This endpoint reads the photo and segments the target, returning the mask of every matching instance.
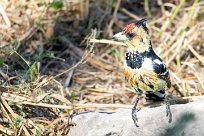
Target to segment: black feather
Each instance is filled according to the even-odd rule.
[[[159,101],[163,101],[165,98],[165,91],[164,90],[161,90],[157,92],[159,93],[164,96],[162,97],[161,97],[155,94],[155,92],[147,91],[146,92],[146,97],[150,100]]]
[[[142,19],[138,21],[134,24],[138,27],[141,27],[142,25],[143,29],[147,32],[148,35],[149,32],[147,27],[146,26],[146,22],[149,20],[145,19]]]
[[[127,66],[131,67],[133,69],[137,69],[141,68],[142,64],[144,60],[144,58],[143,54],[136,52],[127,52],[126,55],[126,62]]]

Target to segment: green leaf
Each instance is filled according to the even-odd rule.
[[[37,79],[38,73],[37,62],[34,62],[29,68],[27,72],[27,78],[29,81],[33,81]]]
[[[178,6],[174,9],[173,10],[173,11],[170,17],[171,22],[173,22],[174,19],[180,10],[181,8],[184,4],[186,0],[181,0]]]
[[[63,2],[61,1],[63,0],[56,0],[54,1],[48,5],[51,5],[49,6],[57,10],[59,10],[63,8],[64,6]]]
[[[1,68],[4,64],[4,61],[1,57],[0,59],[0,66]]]
[[[19,116],[19,114],[16,118],[15,122],[15,126],[18,128],[20,128],[21,123],[23,120],[24,119],[23,116]]]
[[[69,99],[72,103],[75,99],[75,95],[72,93]]]
[[[41,131],[40,127],[36,126],[35,127],[36,135],[39,136],[41,136]]]

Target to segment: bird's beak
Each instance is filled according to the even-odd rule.
[[[111,38],[114,40],[122,42],[129,40],[129,36],[128,38],[127,35],[122,32],[120,32],[116,34]]]

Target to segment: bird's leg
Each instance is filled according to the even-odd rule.
[[[166,111],[166,116],[169,117],[169,121],[167,122],[171,123],[172,121],[172,115],[170,107],[170,104],[168,96],[165,97]]]
[[[136,101],[132,109],[132,118],[134,122],[134,125],[135,123],[136,127],[139,127],[137,123],[138,122],[137,113],[140,109],[141,108],[137,108],[137,105],[140,99],[141,93],[138,93],[138,95],[136,99]]]

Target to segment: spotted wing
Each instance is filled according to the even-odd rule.
[[[166,81],[168,89],[169,88],[171,87],[171,84],[169,72],[166,66],[159,57],[158,59],[154,59],[153,62],[153,68],[155,73],[157,74],[158,78],[163,79],[165,81]]]

